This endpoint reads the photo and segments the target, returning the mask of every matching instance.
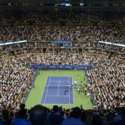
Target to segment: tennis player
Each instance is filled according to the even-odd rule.
[[[78,94],[80,94],[80,89],[78,87]]]
[[[84,76],[84,80],[85,82],[85,78]]]
[[[78,85],[78,83],[76,79],[74,82],[75,85]]]
[[[81,83],[82,85],[82,80]]]
[[[40,71],[38,70],[39,75],[40,75]]]
[[[67,87],[66,92],[68,92],[68,88]]]
[[[83,93],[84,95],[84,91],[83,89]]]
[[[86,92],[87,91],[87,87],[85,87]]]
[[[78,77],[79,79],[79,74]]]
[[[85,92],[85,96],[87,92],[87,91],[86,89]]]

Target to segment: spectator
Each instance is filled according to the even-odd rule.
[[[113,123],[114,115],[114,113],[110,113],[108,114],[107,115],[107,120],[109,124],[110,125],[114,124]]]
[[[125,107],[123,107],[121,111],[121,114],[122,120],[120,120],[116,122],[113,123],[113,125],[125,125]]]
[[[11,125],[13,120],[12,118],[9,118],[9,112],[7,110],[3,110],[2,113],[3,121],[4,125]]]
[[[25,104],[21,104],[20,106],[21,110],[24,110],[25,108]]]
[[[81,115],[81,122],[82,120],[85,124],[86,122],[86,125],[92,125],[91,119],[90,121],[88,114],[86,113],[88,112],[83,111]]]
[[[25,104],[21,104],[20,106],[20,110],[24,110],[25,106]],[[19,111],[15,113],[15,118],[18,119],[19,117]]]
[[[58,106],[54,105],[56,106],[53,106],[53,112],[54,113],[50,114],[49,118],[50,122],[49,124],[52,125],[61,125],[62,121],[64,120],[62,115],[60,113]]]
[[[0,121],[0,125],[4,125],[3,121]]]
[[[15,119],[13,122],[13,125],[29,125],[29,123],[26,119],[26,109],[22,109],[24,110],[20,110],[19,113],[19,119]]]
[[[37,105],[33,107],[30,112],[30,121],[32,125],[45,125],[46,124],[47,116],[47,108],[44,107],[40,105]]]
[[[93,118],[92,125],[103,125],[102,122],[102,120],[99,115],[94,115]]]
[[[73,110],[73,117],[72,117],[69,119],[64,120],[62,124],[63,125],[85,125],[85,123],[81,121],[80,122],[81,109],[79,107],[75,107]]]

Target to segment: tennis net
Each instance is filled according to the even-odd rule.
[[[71,88],[73,86],[71,85],[46,85],[46,88]]]

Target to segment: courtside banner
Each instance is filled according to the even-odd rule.
[[[31,68],[43,70],[58,70],[56,69],[63,70],[74,70],[72,69],[79,70],[89,70],[95,68],[97,68],[91,65],[31,65],[29,66],[27,67],[30,68]]]
[[[10,42],[4,43],[0,43],[0,46],[7,45],[15,44],[19,43],[23,43],[27,42],[27,40],[23,40],[21,41]]]
[[[125,45],[121,44],[114,43],[102,41],[99,41],[99,43],[101,43],[111,45],[123,47],[125,47]]]
[[[71,41],[54,41],[54,44],[71,44]]]

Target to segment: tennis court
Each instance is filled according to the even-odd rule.
[[[60,89],[63,81],[67,81],[67,83],[62,84],[64,85],[68,85],[74,83],[75,80],[79,81],[77,82],[80,83],[82,80],[84,86],[87,82],[87,77],[85,81],[84,82],[84,77],[86,77],[85,75],[85,71],[83,70],[62,70],[57,72],[57,70],[41,70],[40,73],[40,75],[38,74],[34,82],[35,86],[36,87],[33,87],[28,96],[25,103],[26,107],[27,108],[29,109],[36,105],[41,104],[46,107],[51,109],[56,102],[53,103],[49,101],[49,104],[46,99],[45,103],[46,103],[45,105],[43,99],[44,101],[45,97],[47,88],[45,87],[48,80],[49,80],[49,76],[51,77],[50,81],[56,81],[55,83],[56,84],[58,80],[59,81],[61,81]],[[63,108],[67,109],[79,106],[82,104],[84,109],[93,109],[93,105],[90,101],[90,97],[83,95],[82,92],[79,94],[78,95],[78,91],[75,89],[71,90],[70,93],[70,101],[72,96],[73,103],[71,105],[67,100],[67,104],[64,104],[64,103],[62,100],[61,103],[55,105],[62,106],[63,106]],[[55,91],[51,91],[53,92],[49,94],[50,91],[54,89],[47,89],[49,90],[47,94],[48,95],[52,95],[54,94],[54,97],[51,98],[55,98],[57,97],[57,93],[58,87],[56,89],[56,97],[55,95]],[[68,76],[69,77],[71,77],[70,83],[68,83]],[[66,90],[66,86],[62,93],[62,96],[65,96],[64,93],[65,88]],[[61,91],[59,88],[59,93],[61,96]],[[54,83],[50,82],[52,86]],[[51,99],[51,101],[55,100],[56,99]],[[79,83],[78,87],[81,85]],[[71,91],[73,91],[73,93],[71,93]],[[79,79],[78,77],[79,74]],[[64,97],[60,98],[61,99]],[[64,100],[65,102],[65,97]],[[71,103],[71,101],[69,102]],[[62,79],[64,80],[61,80]],[[67,94],[68,96],[68,93]]]
[[[74,104],[73,95],[73,89],[71,88],[72,82],[72,77],[70,76],[48,76],[44,90],[41,101],[41,104]],[[68,93],[67,91],[65,96],[65,92],[68,88]]]

